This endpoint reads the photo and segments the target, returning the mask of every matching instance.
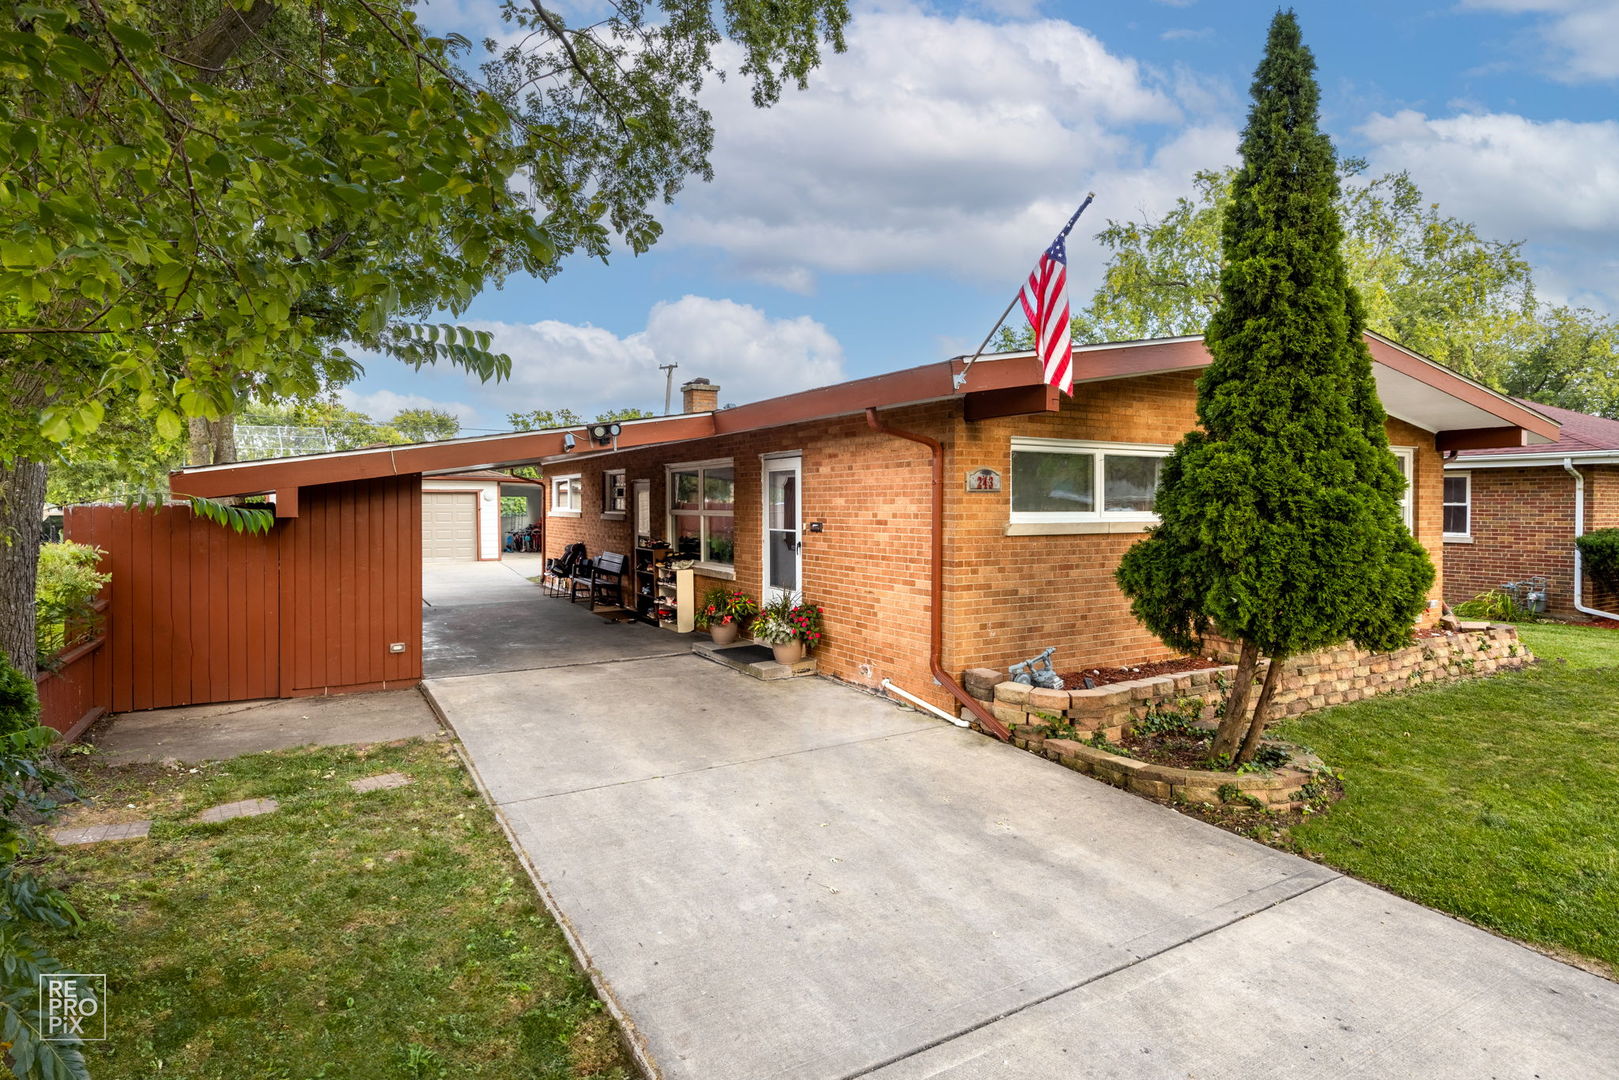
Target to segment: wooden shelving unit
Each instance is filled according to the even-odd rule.
[[[689,568],[677,570],[669,568],[666,564],[672,554],[669,548],[638,546],[635,550],[633,589],[635,598],[634,609],[638,618],[647,623],[682,633],[690,633],[694,628],[695,604],[693,571]]]

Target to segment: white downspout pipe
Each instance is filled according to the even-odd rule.
[[[881,689],[898,695],[918,707],[934,714],[958,727],[966,728],[971,725],[968,721],[952,716],[941,709],[893,684],[889,679],[885,678],[880,683]]]
[[[1619,615],[1586,606],[1583,602],[1583,572],[1581,552],[1576,540],[1583,534],[1584,516],[1584,486],[1583,475],[1573,466],[1571,457],[1564,457],[1563,468],[1573,477],[1575,486],[1574,513],[1574,534],[1575,540],[1573,572],[1574,607],[1582,613],[1612,620],[1619,621]]]

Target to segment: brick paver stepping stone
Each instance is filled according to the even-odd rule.
[[[404,774],[396,772],[391,772],[349,781],[349,785],[354,792],[359,793],[396,788],[406,786],[412,783],[412,778]]]
[[[260,798],[224,804],[207,809],[198,814],[193,820],[198,823],[216,823],[237,818],[262,815],[277,811],[279,803],[274,799]]]
[[[133,822],[56,829],[51,834],[56,843],[63,845],[78,845],[108,841],[146,838],[150,832],[151,820]]]

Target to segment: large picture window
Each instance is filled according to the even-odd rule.
[[[578,475],[556,477],[552,479],[552,489],[551,512],[573,515],[580,513],[582,501],[582,478]]]
[[[1471,538],[1470,473],[1446,473],[1443,483],[1443,533],[1446,538],[1462,539]]]
[[[1014,523],[1069,522],[1116,520],[1153,521],[1154,501],[1160,467],[1171,448],[1166,446],[1098,443],[1067,440],[1016,438],[1012,441],[1011,482],[1011,519]]]
[[[735,488],[733,463],[728,459],[669,466],[667,480],[670,543],[680,555],[698,559],[699,563],[726,568],[733,566],[735,542],[734,525]]]

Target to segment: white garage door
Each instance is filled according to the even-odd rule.
[[[477,496],[473,494],[423,493],[423,556],[424,560],[441,559],[475,560],[477,556]]]

